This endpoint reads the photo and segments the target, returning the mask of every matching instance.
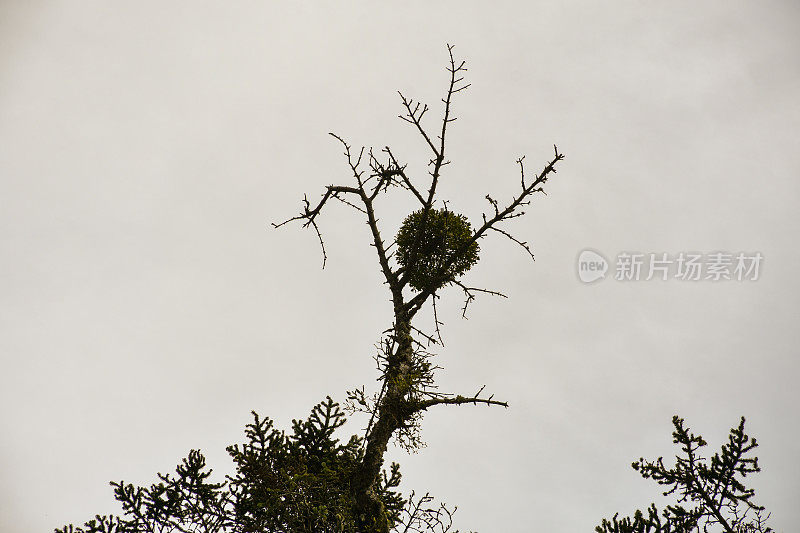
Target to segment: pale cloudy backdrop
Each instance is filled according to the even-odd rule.
[[[425,147],[398,115],[398,90],[432,104],[431,120],[445,88],[446,42],[468,61],[470,90],[458,96],[443,191],[453,207],[478,221],[487,193],[507,199],[519,182],[514,160],[524,153],[531,170],[545,163],[555,142],[567,156],[553,181],[512,229],[534,246],[535,264],[503,237],[483,243],[483,259],[467,279],[509,293],[510,300],[481,298],[466,321],[459,319],[457,292],[442,310],[446,345],[440,352],[442,389],[467,393],[481,385],[512,404],[509,410],[465,407],[431,412],[423,425],[428,447],[417,455],[393,454],[403,465],[405,489],[427,490],[458,507],[458,527],[490,532],[591,531],[600,518],[660,501],[658,488],[629,468],[633,459],[672,454],[670,417],[677,412],[717,447],[742,414],[758,441],[763,471],[753,482],[780,532],[796,527],[800,448],[797,207],[800,177],[800,6],[795,2],[679,1],[432,3],[193,2],[2,1],[0,9],[0,532],[38,532],[116,510],[108,480],[151,483],[156,471],[169,471],[192,448],[201,448],[220,476],[231,468],[224,447],[240,440],[252,408],[287,428],[327,394],[342,400],[346,389],[373,382],[372,344],[389,324],[390,308],[363,221],[336,204],[321,220],[331,258],[323,272],[315,236],[294,226],[276,231],[268,226],[297,212],[303,192],[315,199],[325,185],[349,179],[340,148],[326,133],[335,130],[356,145],[392,146],[418,175],[424,173]],[[758,251],[765,256],[756,282],[579,282],[575,257],[588,246],[613,259],[619,252]],[[394,232],[408,206],[384,203],[385,235]]]

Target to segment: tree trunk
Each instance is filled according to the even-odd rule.
[[[413,340],[411,336],[410,320],[396,321],[395,331],[396,345],[395,352],[389,355],[388,368],[384,378],[386,382],[385,392],[377,408],[377,418],[368,435],[364,458],[356,474],[352,487],[358,508],[358,513],[364,533],[388,533],[389,525],[384,506],[375,491],[390,438],[394,432],[403,425],[410,414],[407,396],[413,385]]]

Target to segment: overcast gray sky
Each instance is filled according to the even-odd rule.
[[[457,97],[442,192],[453,208],[478,221],[488,193],[507,200],[519,185],[515,159],[525,153],[530,170],[542,167],[556,142],[567,157],[541,197],[510,228],[534,247],[536,263],[502,237],[482,243],[482,261],[466,277],[470,283],[504,291],[510,299],[479,298],[466,322],[459,317],[460,294],[445,295],[441,389],[469,394],[482,385],[512,405],[509,410],[467,407],[431,412],[423,425],[428,447],[415,455],[391,452],[403,464],[405,490],[427,491],[458,506],[458,527],[488,532],[590,531],[602,517],[660,502],[658,488],[629,468],[633,459],[672,455],[670,418],[677,413],[716,447],[742,414],[758,440],[763,471],[753,482],[777,529],[789,532],[796,523],[800,453],[797,205],[800,179],[800,6],[795,2],[678,1],[558,2],[406,2],[400,7],[364,2],[87,2],[0,2],[0,358],[0,531],[11,533],[41,531],[118,510],[107,482],[113,479],[148,484],[197,447],[221,475],[232,468],[223,447],[241,440],[252,408],[286,428],[327,394],[343,401],[345,389],[374,384],[372,345],[389,325],[391,310],[363,220],[336,204],[320,220],[330,256],[324,272],[315,235],[295,227],[268,227],[298,211],[303,192],[315,199],[325,185],[349,180],[340,148],[326,133],[335,130],[355,145],[391,146],[417,176],[424,176],[425,145],[396,115],[401,112],[397,91],[432,104],[431,121],[446,85],[446,42],[468,62],[470,89]],[[760,252],[764,257],[758,281],[616,281],[580,282],[575,258],[588,247],[613,260],[619,253]],[[410,204],[392,200],[380,205],[385,236],[393,234]]]

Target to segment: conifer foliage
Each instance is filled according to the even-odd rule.
[[[363,455],[362,438],[354,436],[342,444],[333,433],[346,422],[338,403],[329,398],[315,406],[307,419],[293,421],[291,434],[275,429],[272,421],[253,412],[253,420],[245,429],[247,442],[227,447],[237,472],[220,483],[209,481],[212,473],[200,451],[194,450],[178,465],[174,474],[158,474],[159,481],[145,488],[122,482],[112,482],[115,496],[122,506],[124,517],[97,516],[80,527],[69,525],[55,531],[59,533],[205,532],[209,533],[282,532],[317,533],[356,531],[353,496],[349,488],[350,479]],[[407,502],[395,489],[400,483],[399,466],[393,462],[389,472],[384,471],[375,490],[384,506],[391,524],[397,523]]]
[[[619,518],[616,514],[610,521],[604,518],[596,533],[697,533],[704,532],[749,533],[767,533],[773,531],[766,523],[764,508],[751,501],[755,491],[744,484],[744,477],[760,471],[757,457],[748,456],[757,446],[756,438],[751,438],[744,432],[745,418],[741,418],[739,425],[731,429],[727,443],[722,446],[721,451],[708,458],[704,457],[702,452],[707,443],[702,436],[693,434],[680,417],[674,416],[673,442],[680,446],[681,455],[676,456],[675,467],[667,467],[661,457],[654,461],[647,461],[642,458],[631,465],[644,479],[652,479],[669,490],[664,491],[664,496],[675,495],[678,502],[666,506],[660,514],[654,503],[647,510],[647,515],[640,510],[636,511],[633,517]]]

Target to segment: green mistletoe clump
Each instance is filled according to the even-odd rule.
[[[468,243],[473,236],[470,223],[465,216],[443,209],[431,209],[427,213],[423,231],[424,210],[415,211],[406,217],[396,237],[397,249],[397,261],[407,272],[410,286],[418,292],[428,289],[435,290],[453,281],[471,268],[479,260],[479,246],[477,242]]]

